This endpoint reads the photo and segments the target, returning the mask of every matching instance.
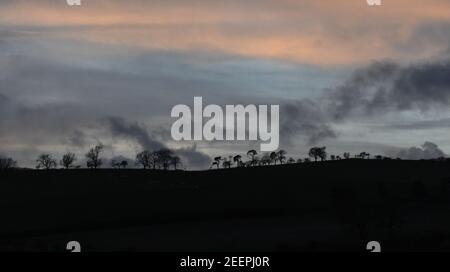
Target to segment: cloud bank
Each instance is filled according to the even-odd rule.
[[[400,158],[410,160],[431,159],[435,159],[439,158],[446,157],[446,154],[439,148],[437,144],[430,142],[425,142],[422,146],[418,147],[413,147],[399,151],[396,155]]]

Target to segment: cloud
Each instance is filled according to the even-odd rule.
[[[126,122],[123,118],[119,117],[106,117],[105,121],[113,136],[121,137],[130,139],[134,140],[139,143],[141,147],[147,150],[155,150],[160,149],[164,147],[164,145],[158,141],[154,140],[152,136],[149,134],[145,128],[136,122],[132,123]]]
[[[63,139],[63,143],[68,145],[72,147],[80,147],[78,148],[85,147],[87,144],[87,137],[83,131],[78,129],[76,129],[65,139]]]
[[[135,0],[127,2],[116,0],[105,0],[87,1],[81,7],[68,8],[64,1],[18,1],[5,1],[0,11],[0,24],[9,27],[32,29],[39,32],[74,40],[83,40],[101,44],[110,44],[149,50],[193,51],[197,50],[223,52],[231,55],[247,57],[265,58],[314,64],[358,64],[380,58],[393,58],[399,61],[429,57],[445,49],[449,41],[445,36],[445,24],[450,22],[449,14],[450,4],[444,0],[430,0],[425,3],[420,0],[404,0],[388,1],[381,7],[376,9],[368,7],[364,0],[352,0],[335,2],[278,0],[240,1],[236,0],[224,1],[179,0],[175,1],[145,1]],[[425,28],[427,37],[419,35]]]
[[[420,147],[412,147],[408,149],[404,149],[396,153],[396,157],[399,157],[403,159],[413,160],[428,159],[434,159],[447,156],[446,155],[446,154],[439,148],[437,144],[430,142],[426,142]]]
[[[143,149],[153,151],[164,148],[167,148],[166,145],[154,139],[154,137],[148,133],[147,129],[141,124],[129,122],[120,117],[107,117],[105,120],[106,124],[113,136],[136,141]],[[192,147],[173,149],[174,153],[181,157],[184,164],[191,169],[201,169],[207,167],[211,161],[211,158],[207,155],[197,150],[195,143]]]
[[[443,119],[429,120],[420,121],[396,123],[383,126],[382,127],[390,129],[403,130],[421,130],[438,129],[442,129],[442,128],[446,129],[450,128],[450,118],[441,118]]]
[[[438,107],[447,106],[450,101],[450,60],[446,58],[442,60],[436,60],[412,64],[407,66],[403,66],[392,62],[378,62],[358,70],[343,84],[334,89],[329,90],[327,96],[322,99],[326,102],[327,111],[333,119],[339,121],[351,116],[360,115],[370,116],[382,114],[386,112],[414,110],[419,111],[427,111]]]
[[[450,59],[446,56],[441,59],[437,59],[405,65],[387,61],[373,63],[365,67],[355,70],[347,80],[333,88],[328,88],[323,96],[315,99],[305,99],[293,102],[288,102],[281,106],[282,114],[281,131],[286,143],[297,135],[304,135],[308,137],[308,143],[312,144],[328,138],[335,138],[338,134],[332,125],[350,121],[355,118],[380,117],[392,113],[396,114],[408,111],[423,113],[429,111],[446,110],[450,102]],[[414,122],[409,125],[405,123],[391,128],[423,129],[448,124],[448,120],[444,119],[424,122]]]
[[[190,147],[175,149],[174,152],[181,157],[182,161],[192,168],[197,169],[204,169],[208,167],[210,165],[211,161],[211,157],[197,150],[197,146],[195,144]]]
[[[280,127],[280,132],[282,139],[282,144],[287,145],[292,145],[294,140],[300,135],[306,136],[308,144],[315,144],[328,138],[333,138],[337,137],[336,133],[327,122],[327,120],[316,101],[305,99],[296,102],[292,102],[281,105],[281,110],[280,114],[282,117]]]

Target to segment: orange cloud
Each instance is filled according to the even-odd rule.
[[[40,5],[21,0],[0,8],[0,26],[11,27],[38,27],[59,29],[52,35],[59,35],[64,38],[151,50],[157,49],[186,51],[195,50],[219,51],[224,53],[247,57],[267,58],[321,65],[362,63],[382,58],[389,58],[402,61],[430,57],[448,48],[450,40],[428,39],[415,43],[415,37],[420,27],[430,25],[438,27],[450,23],[450,2],[443,0],[422,1],[418,0],[384,0],[382,7],[368,7],[365,0],[320,1],[275,0],[219,1],[136,1],[85,1],[82,7],[68,7],[63,0],[60,5],[44,1]]]

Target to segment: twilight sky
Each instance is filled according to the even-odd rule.
[[[145,148],[154,149],[166,146],[173,148],[184,160],[188,169],[208,168],[209,156],[236,154],[259,146],[258,142],[172,142],[170,135],[172,105],[180,104],[192,105],[194,96],[203,96],[205,104],[280,104],[281,146],[290,156],[305,157],[311,145],[326,145],[330,154],[364,152],[409,158],[428,158],[450,152],[450,12],[450,0],[384,0],[382,7],[369,7],[365,0],[308,1],[294,0],[156,0],[152,1],[82,0],[82,7],[68,7],[65,0],[0,0],[0,155],[12,156],[23,166],[32,166],[39,153],[48,152],[58,156],[67,151],[76,152],[81,160],[88,147],[100,142],[106,145],[105,158],[120,156],[133,158],[137,152]]]

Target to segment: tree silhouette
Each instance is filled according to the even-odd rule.
[[[120,163],[117,161],[113,159],[110,161],[110,166],[115,169],[120,169]]]
[[[259,164],[262,165],[270,165],[272,162],[272,160],[269,153],[264,153],[266,154],[262,154],[264,155],[262,156]]]
[[[222,157],[220,156],[218,156],[214,158],[214,163],[213,161],[212,166],[215,165],[216,165],[216,166],[219,170],[220,166],[220,163],[222,159]]]
[[[252,167],[254,165],[255,165],[257,160],[256,159],[257,151],[255,150],[251,150],[247,152],[247,155],[250,159]]]
[[[67,152],[67,153],[63,155],[61,162],[60,160],[60,165],[64,167],[65,169],[69,169],[73,167],[74,167],[74,163],[75,163],[77,159],[75,154],[70,152]]]
[[[350,157],[350,153],[349,152],[345,152],[343,155],[344,159],[349,159]]]
[[[321,161],[327,160],[326,159],[327,155],[326,151],[326,147],[312,147],[309,152],[309,155],[312,159],[313,157],[316,162],[320,157]]]
[[[270,156],[271,162],[274,162],[272,163],[276,164],[278,156],[278,153],[276,152],[271,152],[269,156]]]
[[[15,161],[11,158],[6,158],[0,157],[0,170],[7,170],[13,168],[15,168],[17,166],[17,162]]]
[[[149,164],[150,162],[149,166],[153,168],[151,169],[156,169],[158,165],[159,161],[159,160],[157,152],[150,152],[149,159]]]
[[[228,159],[224,159],[222,164],[223,168],[231,168],[232,164],[232,161]]]
[[[357,156],[361,159],[367,159],[365,158],[369,159],[370,158],[370,154],[366,152],[362,152]]]
[[[113,168],[116,169],[126,168],[128,165],[128,161],[124,160],[120,161],[117,161],[113,159],[110,163]]]
[[[120,165],[122,168],[126,168],[128,165],[128,161],[124,160],[123,159],[120,163]]]
[[[156,152],[157,158],[157,162],[161,165],[164,170],[167,170],[171,164],[171,162],[173,155],[173,151],[169,150],[171,149],[164,148],[157,151]]]
[[[279,150],[277,153],[277,158],[280,163],[280,164],[284,164],[283,163],[286,159],[286,151],[282,149],[283,150]]]
[[[177,171],[178,166],[182,164],[181,161],[180,157],[176,156],[175,156],[171,158],[171,163],[173,166],[175,171],[176,169]]]
[[[100,159],[100,154],[103,152],[104,146],[100,144],[90,149],[88,153],[84,154],[87,159],[87,167],[92,169],[96,169],[102,165],[103,163],[101,157]]]
[[[236,163],[236,167],[242,167],[242,157],[241,155],[237,155],[233,157],[233,161]]]
[[[287,161],[288,164],[292,164],[296,163],[296,160],[294,158],[290,157]]]
[[[153,160],[152,157],[155,154],[147,150],[144,150],[136,155],[136,157],[135,164],[139,166],[139,165],[143,167],[145,169],[150,168],[152,165]]]
[[[41,154],[36,161],[37,163],[36,168],[39,169],[43,168],[44,169],[49,170],[55,168],[56,168],[57,164],[56,160],[54,160],[50,154]]]

